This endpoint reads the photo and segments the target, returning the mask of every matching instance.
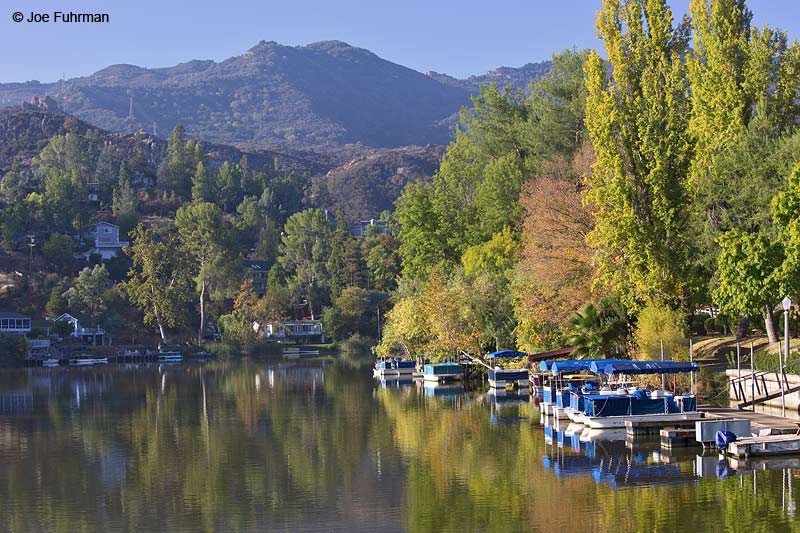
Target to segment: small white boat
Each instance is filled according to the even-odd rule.
[[[85,366],[99,364],[105,364],[108,362],[107,357],[92,357],[84,355],[69,359],[69,364],[73,366]]]
[[[282,354],[284,358],[292,359],[307,356],[320,356],[320,349],[302,349],[298,347],[290,347],[288,348],[284,348]]]
[[[529,370],[521,369],[502,369],[497,367],[488,372],[488,378],[489,386],[494,389],[504,389],[507,387],[516,387],[520,389],[529,389],[530,385]]]
[[[389,360],[382,360],[376,361],[373,371],[373,376],[382,378],[391,377],[411,377],[415,371],[416,363],[410,360],[402,360],[393,359]]]
[[[60,362],[61,361],[57,358],[50,358],[42,360],[42,364],[44,366],[59,366]]]
[[[158,360],[161,362],[178,362],[182,361],[183,357],[181,353],[176,351],[171,351],[167,352],[158,352]]]

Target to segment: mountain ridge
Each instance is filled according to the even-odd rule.
[[[493,81],[522,88],[549,69],[549,62],[531,63],[517,69],[508,66],[463,80],[436,73],[423,73],[383,59],[369,50],[332,39],[301,46],[287,46],[271,41],[261,41],[241,54],[219,61],[197,59],[166,67],[148,68],[127,64],[110,65],[90,75],[52,83],[29,82],[0,84],[0,105],[30,100],[34,96],[55,96],[64,111],[102,129],[118,132],[153,131],[163,136],[177,124],[182,124],[190,135],[206,141],[241,146],[278,146],[311,147],[357,144],[378,148],[396,148],[409,145],[448,144],[454,117],[481,85]]]

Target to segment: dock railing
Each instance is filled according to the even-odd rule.
[[[747,407],[753,407],[758,404],[795,392],[800,391],[800,385],[790,385],[785,370],[780,369],[754,371],[729,379],[730,387],[737,402],[737,407],[741,410]],[[778,383],[778,390],[768,388],[768,383]],[[751,393],[749,400],[746,392],[749,388]],[[774,375],[775,379],[766,379]]]

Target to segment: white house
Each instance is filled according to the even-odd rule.
[[[102,260],[107,260],[117,256],[120,252],[122,248],[128,246],[129,242],[119,240],[119,226],[106,222],[98,222],[92,226],[89,233],[89,237],[93,242],[94,246],[87,251],[78,256],[84,259],[88,260],[92,254],[100,255]]]
[[[11,312],[0,312],[0,333],[19,333],[23,334],[31,332],[31,317]]]
[[[71,334],[72,337],[81,339],[83,343],[91,345],[100,345],[104,344],[105,338],[105,332],[101,327],[87,328],[81,326],[77,318],[67,313],[64,313],[55,319],[55,321],[62,321],[70,323],[73,330]]]
[[[262,334],[267,337],[278,340],[292,340],[299,343],[304,343],[323,342],[322,322],[318,320],[300,320],[296,321],[270,322],[264,323]],[[262,328],[261,324],[255,323],[253,329],[258,333]]]

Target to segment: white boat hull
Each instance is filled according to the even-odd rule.
[[[594,429],[602,429],[625,428],[626,421],[645,422],[664,420],[666,423],[699,420],[703,418],[703,414],[699,412],[692,412],[688,413],[668,414],[640,415],[620,416],[598,417],[588,417],[584,415],[581,422],[588,427]]]
[[[97,364],[107,364],[107,358],[90,358],[88,359],[76,359],[70,360],[70,365],[77,366],[85,366]]]
[[[460,373],[456,374],[423,374],[423,380],[427,382],[437,382],[458,381],[462,380],[463,374]]]
[[[528,391],[530,384],[529,380],[525,379],[517,380],[495,380],[489,379],[488,382],[490,387],[499,389],[504,388],[517,386],[520,390],[524,389]]]

